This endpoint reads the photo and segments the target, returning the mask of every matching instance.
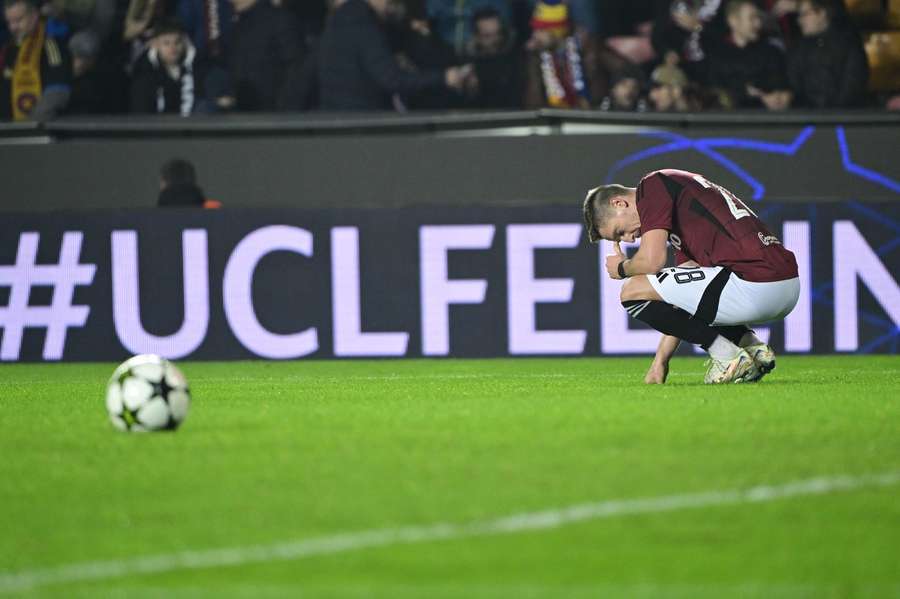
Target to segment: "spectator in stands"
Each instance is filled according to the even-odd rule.
[[[642,78],[635,69],[617,74],[613,80],[609,95],[603,98],[598,107],[601,111],[643,112],[647,110],[647,104],[642,95]]]
[[[72,62],[72,75],[71,94],[67,110],[67,114],[101,114],[105,112],[102,108],[102,104],[105,91],[101,82],[96,79],[94,75],[99,55],[100,46],[98,36],[89,30],[84,30],[77,33],[70,38],[68,45]]]
[[[236,94],[236,108],[240,111],[274,111],[284,108],[286,91],[289,81],[301,68],[304,52],[300,30],[294,17],[283,9],[275,7],[266,0],[231,0],[235,16],[229,48],[229,70]]]
[[[800,0],[799,5],[798,20],[803,36],[790,50],[788,56],[788,76],[798,106],[818,108],[847,107],[861,106],[864,102],[868,75],[867,58],[859,36],[855,31],[835,26],[833,22],[834,6],[829,0]]]
[[[42,121],[52,118],[66,107],[71,93],[71,62],[67,48],[47,33],[46,24],[41,17],[36,0],[4,0],[4,16],[11,37],[0,51],[0,68],[3,74],[0,84],[0,120],[35,120]]]
[[[799,0],[763,0],[763,7],[768,14],[770,27],[780,30],[781,35],[789,47],[791,45],[802,36],[797,19],[797,14],[799,7]],[[844,0],[834,0],[832,4],[833,12],[831,21],[832,26],[842,29],[856,30]]]
[[[783,110],[789,107],[791,100],[783,52],[768,41],[760,38],[762,19],[755,0],[729,0],[725,6],[725,17],[730,33],[724,38],[709,46],[707,85],[722,92],[722,106],[726,108],[755,108],[764,107],[769,110]]]
[[[689,102],[685,86],[679,86],[660,84],[653,82],[648,95],[648,108],[656,112],[686,112],[692,110],[691,105]]]
[[[336,8],[328,21],[319,46],[317,70],[320,106],[326,110],[382,110],[401,107],[399,96],[444,87],[460,91],[471,72],[470,66],[414,71],[402,69],[391,53],[383,23],[392,12],[392,0],[335,0]]]
[[[295,112],[312,110],[319,107],[318,62],[320,39],[326,18],[336,8],[334,0],[281,0],[284,7],[295,15],[301,24],[306,41],[306,52],[299,69],[287,78],[283,92],[282,110]]]
[[[401,1],[393,0],[389,5],[388,18],[384,21],[391,49],[400,67],[410,71],[441,71],[460,64],[460,59],[451,46],[433,32],[422,4],[409,0]],[[463,98],[459,93],[444,86],[425,89],[411,94],[405,94],[400,98],[402,105],[410,109],[443,110],[463,107]]]
[[[661,4],[667,9],[659,11],[654,23],[651,39],[658,57],[664,60],[668,57],[675,58],[691,79],[702,82],[705,72],[705,64],[708,40],[720,38],[726,31],[720,15],[721,0],[671,0],[666,7],[666,1]]]
[[[206,198],[204,193],[197,183],[196,170],[193,164],[186,160],[177,158],[170,160],[163,164],[160,170],[160,191],[157,204],[160,207],[194,207],[210,209],[221,208],[221,203],[215,200]]]
[[[426,4],[428,17],[433,24],[436,32],[444,41],[453,47],[457,55],[463,56],[472,36],[472,17],[476,11],[486,8],[493,8],[506,23],[510,22],[511,14],[509,4],[506,0],[427,0]]]
[[[72,94],[65,113],[74,115],[103,114],[115,114],[125,112],[128,104],[127,96],[128,81],[124,71],[101,54],[101,43],[98,35],[93,30],[87,29],[76,33],[70,38],[68,46],[72,60]]]
[[[588,65],[593,63],[583,50],[582,44],[572,30],[567,5],[560,0],[543,0],[536,5],[531,24],[533,34],[526,46],[529,51],[527,69],[525,105],[530,108],[548,107],[589,109],[591,105],[592,78],[596,70]]]
[[[186,116],[205,107],[205,85],[208,72],[178,21],[170,20],[160,23],[156,28],[148,49],[135,65],[131,83],[130,108],[132,113],[166,113]]]
[[[476,77],[471,80],[471,97],[468,102],[470,107],[484,109],[506,109],[521,108],[523,103],[524,65],[521,52],[515,47],[513,37],[498,11],[492,8],[485,8],[474,12],[472,27],[473,33],[467,53],[472,62]]]
[[[477,10],[472,17],[472,36],[466,50],[466,55],[472,57],[498,56],[512,44],[511,35],[509,29],[505,24],[499,12],[495,9],[489,7]]]
[[[228,0],[177,0],[176,13],[199,56],[215,62],[223,62],[229,50],[224,46],[231,37],[231,32],[233,17],[231,5]]]
[[[653,69],[650,78],[650,87],[647,97],[647,109],[659,112],[676,112],[699,111],[702,105],[698,91],[698,87],[689,81],[684,71],[673,62],[664,63]]]

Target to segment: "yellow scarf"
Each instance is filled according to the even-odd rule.
[[[12,83],[12,102],[13,120],[22,121],[26,120],[37,103],[41,95],[42,87],[40,73],[41,60],[45,38],[45,23],[41,20],[33,33],[28,35],[21,44],[14,69]]]

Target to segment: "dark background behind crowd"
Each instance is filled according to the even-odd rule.
[[[2,84],[0,91],[0,120],[44,120],[58,115],[259,112],[294,111],[513,109],[548,107],[614,111],[785,110],[791,108],[900,108],[900,0],[724,0],[4,0],[4,19],[0,29]]]

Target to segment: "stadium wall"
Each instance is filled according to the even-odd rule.
[[[0,211],[112,209],[155,206],[158,189],[158,169],[163,162],[176,156],[194,161],[205,193],[231,207],[328,208],[469,205],[576,204],[586,189],[608,181],[634,184],[644,173],[660,168],[682,168],[702,173],[744,198],[762,201],[891,201],[900,197],[900,163],[896,159],[900,128],[900,114],[872,117],[876,121],[767,119],[689,122],[657,121],[621,121],[515,113],[501,117],[440,117],[409,119],[338,120],[339,125],[324,117],[295,120],[182,120],[68,121],[30,130],[0,128],[0,163],[5,173]]]
[[[610,247],[586,245],[578,209],[545,205],[541,207],[467,207],[376,209],[169,211],[149,210],[8,215],[0,226],[0,293],[0,357],[3,361],[118,360],[131,354],[151,352],[178,359],[279,359],[375,357],[470,357],[550,355],[588,356],[653,352],[659,335],[628,319],[618,300],[619,284],[603,274],[603,259]],[[896,280],[900,259],[896,203],[794,203],[760,205],[760,215],[798,256],[803,288],[799,305],[786,320],[761,331],[781,353],[897,352],[900,317],[900,289]]]

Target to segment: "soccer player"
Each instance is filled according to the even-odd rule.
[[[606,269],[612,279],[627,279],[620,294],[624,309],[632,316],[664,334],[646,378],[646,383],[665,383],[669,361],[681,340],[701,345],[711,357],[705,383],[756,382],[776,366],[773,349],[758,339],[748,325],[781,319],[791,312],[798,300],[800,287],[796,260],[748,206],[728,190],[697,174],[668,168],[645,175],[636,189],[614,184],[590,189],[584,200],[583,215],[590,242],[595,243],[602,238],[613,242],[615,253],[606,257]],[[630,260],[621,251],[620,241],[633,242],[640,237],[640,248]],[[676,268],[665,268],[668,242],[674,247]]]

